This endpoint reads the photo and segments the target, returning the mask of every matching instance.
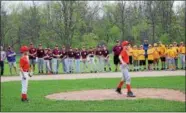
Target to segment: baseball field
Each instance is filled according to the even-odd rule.
[[[30,78],[28,92],[28,96],[30,101],[27,103],[22,103],[20,99],[21,83],[18,76],[12,77],[1,77],[1,111],[16,111],[14,112],[23,111],[73,111],[134,111],[139,111],[143,112],[148,111],[185,111],[185,80],[184,71],[167,72],[161,71],[163,72],[131,72],[132,80],[132,87],[136,96],[136,97],[132,99],[126,96],[126,88],[122,89],[123,93],[124,94],[120,95],[115,92],[115,88],[120,79],[121,73],[104,73],[99,75],[92,74],[78,75],[74,74],[70,75],[56,75],[52,77],[50,75],[36,76]],[[65,94],[66,96],[62,98],[60,94]],[[149,73],[153,73],[150,76]],[[48,98],[53,96],[53,98]],[[69,78],[66,76],[70,76]]]

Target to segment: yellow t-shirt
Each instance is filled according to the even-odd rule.
[[[165,55],[166,49],[165,45],[161,44],[160,47],[158,47],[160,57]]]
[[[178,54],[178,49],[179,51],[178,47],[173,47],[171,48],[175,51],[175,55],[177,58]]]
[[[185,50],[185,46],[180,46],[179,49],[179,53],[184,54],[186,53]]]
[[[127,55],[132,56],[132,55],[133,50],[131,46],[129,49],[129,54]]]
[[[132,56],[134,60],[137,60],[138,58],[138,50],[137,49],[133,49],[132,52]]]
[[[145,51],[143,49],[139,49],[141,50],[138,50],[138,60],[145,60],[145,55],[144,57]]]
[[[154,59],[159,59],[160,56],[159,53],[161,51],[157,50],[159,49],[154,47],[153,50],[154,48],[154,52],[153,53]]]
[[[173,49],[169,49],[166,51],[166,55],[169,57],[174,58],[176,56],[176,52],[175,49],[171,48]]]
[[[149,48],[147,52],[148,56],[148,60],[154,60],[154,56],[153,55],[154,49],[152,47],[150,50]]]

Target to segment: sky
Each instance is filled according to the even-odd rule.
[[[9,12],[10,10],[9,6],[10,8],[12,4],[14,4],[19,5],[17,4],[22,3],[29,6],[32,5],[32,1],[2,1],[2,5],[4,2],[5,6],[5,9]],[[173,8],[175,11],[175,6],[180,5],[184,3],[183,1],[175,1],[174,4]],[[44,3],[46,1],[36,1],[34,2],[38,4],[36,5],[40,5]],[[89,1],[90,6],[94,4],[94,2],[103,2],[101,1]],[[110,3],[116,2],[114,1],[106,1]]]

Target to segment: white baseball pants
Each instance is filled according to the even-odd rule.
[[[126,84],[130,84],[131,82],[131,78],[129,74],[128,67],[129,66],[121,64],[120,66],[122,74],[122,79]]]
[[[20,73],[21,80],[22,88],[21,90],[22,94],[27,94],[28,86],[28,81],[29,77],[28,74],[30,73],[26,72],[23,72],[24,76],[26,79],[23,79],[23,76],[21,72]]]

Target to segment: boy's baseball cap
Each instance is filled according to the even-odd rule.
[[[22,53],[25,52],[29,50],[27,46],[22,46],[20,49],[21,54]]]
[[[125,46],[129,44],[129,42],[127,41],[123,41],[122,44],[122,46]]]

